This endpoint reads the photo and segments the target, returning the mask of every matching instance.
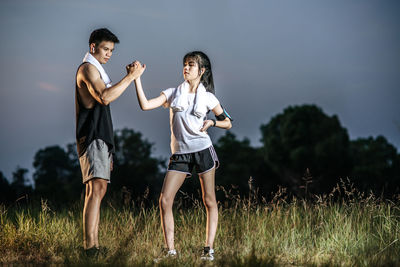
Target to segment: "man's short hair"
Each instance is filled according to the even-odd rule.
[[[116,35],[115,35],[110,31],[106,28],[99,28],[101,29],[97,29],[92,32],[89,39],[89,45],[95,42],[96,46],[103,41],[110,41],[114,43],[119,43],[119,40]]]

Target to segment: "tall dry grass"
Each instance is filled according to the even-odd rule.
[[[365,195],[357,191],[348,183],[342,182],[329,195],[316,195],[304,200],[289,196],[281,188],[270,201],[259,197],[255,190],[251,190],[248,197],[242,198],[238,195],[233,195],[223,188],[218,188],[225,192],[230,199],[230,203],[219,203],[219,226],[215,243],[216,261],[206,265],[229,266],[400,266],[400,218],[399,201],[383,200],[372,195]],[[153,259],[158,256],[163,247],[163,239],[157,207],[120,208],[110,202],[104,204],[101,212],[100,243],[109,249],[107,256],[102,256],[95,262],[88,262],[82,254],[82,208],[80,203],[56,212],[50,208],[46,201],[42,201],[41,205],[28,207],[10,207],[0,206],[0,263],[18,263],[84,265],[90,264],[140,266],[153,265]],[[178,259],[161,262],[160,266],[191,265],[205,265],[199,258],[205,238],[205,212],[200,200],[192,196],[192,209],[175,209],[176,247],[179,253]],[[176,200],[190,197],[185,194]]]

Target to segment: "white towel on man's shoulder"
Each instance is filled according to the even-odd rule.
[[[183,111],[187,109],[189,105],[188,97],[189,91],[189,82],[185,81],[180,85],[179,85],[175,93],[175,97],[171,104],[171,108],[175,111]],[[205,88],[201,82],[197,89],[195,98],[194,109],[194,114],[199,118],[204,117],[207,112],[207,92]]]
[[[112,82],[102,66],[95,57],[93,57],[88,51],[83,59],[83,62],[87,62],[93,65],[97,68],[100,73],[101,77],[105,84],[107,88],[111,87],[112,86]]]

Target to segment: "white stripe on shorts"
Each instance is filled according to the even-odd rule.
[[[217,155],[213,146],[211,146],[209,147],[210,153],[213,159],[216,166],[215,165],[216,170],[219,166],[219,160]]]

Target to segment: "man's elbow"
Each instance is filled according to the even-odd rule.
[[[106,106],[110,104],[114,99],[112,99],[112,97],[108,92],[107,88],[101,92],[98,92],[98,96],[100,104],[104,105]]]
[[[111,101],[107,96],[107,95],[103,93],[104,94],[99,94],[99,103],[103,105],[109,105]]]
[[[105,106],[109,105],[111,101],[108,100],[108,99],[101,97],[100,100],[100,104],[105,105]]]

